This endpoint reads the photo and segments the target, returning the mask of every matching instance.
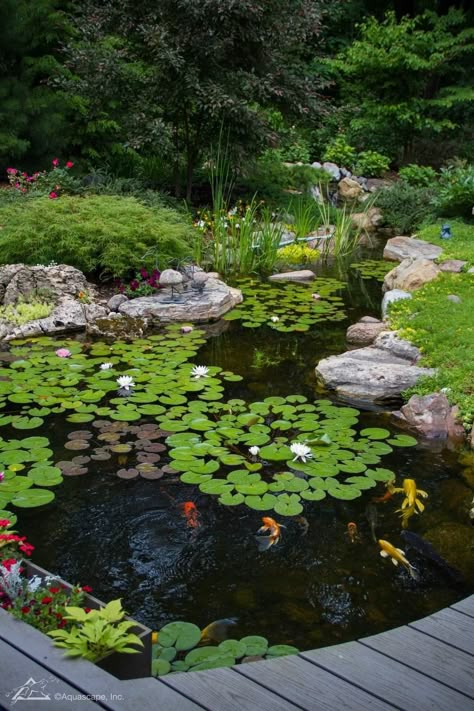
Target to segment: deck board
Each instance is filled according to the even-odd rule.
[[[337,709],[341,711],[352,711],[356,708],[374,711],[383,711],[394,710],[392,706],[326,671],[297,656],[293,656],[280,659],[255,663],[242,664],[235,667],[235,671],[276,692],[283,697],[289,699],[307,711],[333,711]]]
[[[474,656],[474,618],[453,609],[444,609],[437,613],[418,621],[409,624],[409,626],[466,652]]]
[[[258,711],[266,709],[273,711],[301,711],[301,707],[283,698],[231,669],[227,668],[196,672],[188,672],[177,675],[171,675],[163,677],[163,682],[168,685],[191,698],[196,699],[210,711]]]
[[[471,596],[454,604],[451,608],[473,617],[474,617],[474,595]]]
[[[408,627],[403,627],[360,640],[360,643],[391,658],[452,688],[469,696],[474,699],[474,676],[473,672],[474,660],[469,654],[453,648],[443,642],[433,639],[427,639],[425,635],[416,629]],[[389,659],[386,665],[390,665]]]
[[[472,701],[465,696],[448,687],[377,652],[358,642],[351,642],[302,654],[303,657],[342,678],[370,692],[400,709],[410,711],[445,711],[452,708],[458,711],[472,711]]]

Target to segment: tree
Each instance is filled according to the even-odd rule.
[[[67,109],[63,97],[52,90],[45,82],[59,70],[57,55],[59,42],[66,39],[68,31],[66,15],[61,11],[67,3],[57,0],[36,0],[32,3],[27,0],[2,0],[0,7],[0,169],[2,173],[10,162],[22,159],[25,167],[42,167],[42,162],[60,152],[67,139],[65,120]]]
[[[383,22],[371,17],[360,25],[360,37],[334,59],[329,59],[328,63],[336,72],[341,82],[341,102],[352,115],[348,131],[349,140],[365,148],[377,149],[403,161],[412,159],[416,141],[421,138],[431,137],[454,131],[460,127],[474,99],[474,91],[470,79],[474,46],[474,30],[466,26],[463,11],[453,9],[441,17],[430,11],[414,18],[404,17],[398,22],[393,12],[388,12]]]
[[[255,150],[272,137],[262,109],[273,105],[289,116],[315,118],[321,109],[320,92],[322,84],[317,75],[309,70],[307,60],[316,52],[327,0],[159,0],[144,0],[138,4],[131,0],[87,0],[75,18],[76,38],[67,48],[69,73],[67,86],[81,110],[94,125],[102,125],[116,147],[121,144],[142,152],[160,153],[173,162],[177,194],[179,190],[181,167],[185,169],[186,197],[190,198],[194,173],[224,124],[231,145],[239,152]]]

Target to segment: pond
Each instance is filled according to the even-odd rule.
[[[34,561],[68,580],[93,586],[95,596],[105,600],[121,597],[129,615],[156,630],[172,620],[187,620],[202,627],[219,618],[233,619],[232,637],[254,634],[266,636],[273,644],[293,644],[302,650],[342,642],[383,631],[431,613],[473,592],[474,574],[461,560],[472,555],[472,533],[464,506],[469,495],[455,451],[401,437],[383,412],[356,413],[352,407],[330,401],[317,385],[313,369],[320,358],[344,351],[346,327],[363,315],[379,315],[380,281],[361,279],[353,268],[338,289],[331,292],[338,316],[329,320],[326,313],[305,332],[277,330],[269,325],[246,327],[245,320],[225,321],[211,327],[205,340],[197,329],[185,336],[173,328],[133,344],[102,344],[76,340],[21,342],[4,355],[3,379],[13,377],[15,398],[5,405],[1,444],[17,478],[29,471],[31,459],[38,473],[34,485],[45,488],[58,471],[48,471],[46,459],[63,470],[64,480],[54,487],[55,500],[42,508],[13,508],[20,518],[17,525],[36,547]],[[405,549],[400,530],[401,493],[378,505],[372,499],[383,497],[392,471],[398,487],[408,477],[428,493],[425,511],[409,520],[409,530],[434,541],[444,535],[443,555],[454,568],[464,568],[459,576],[411,551],[406,552],[418,571],[417,580],[381,556],[367,517],[368,504],[376,511],[375,535]],[[279,543],[261,552],[255,537],[264,516],[271,516],[285,526]],[[313,442],[314,461],[292,461],[287,448],[294,440]],[[115,380],[124,370],[134,378],[135,388],[117,396]],[[42,438],[22,446],[34,452],[27,462],[18,440],[30,437],[46,438],[54,455],[37,454],[49,446]],[[199,379],[192,375],[190,364],[208,366],[210,374]],[[359,538],[352,542],[347,529],[349,522],[356,522]],[[252,443],[260,443],[261,454],[251,458],[247,452]],[[69,358],[59,358],[54,351],[62,346],[72,351]],[[283,496],[297,497],[284,516]],[[320,273],[323,278],[341,278],[334,269]],[[286,287],[273,287],[284,302]],[[32,421],[35,417],[44,422],[26,432]],[[308,287],[297,287],[303,301]],[[6,499],[0,508],[13,509]],[[110,360],[114,368],[99,368]]]

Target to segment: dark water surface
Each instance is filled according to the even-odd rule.
[[[383,485],[348,503],[328,498],[320,502],[306,502],[304,514],[309,524],[307,535],[295,519],[281,521],[288,525],[278,546],[259,554],[254,537],[264,515],[243,506],[226,507],[171,475],[157,481],[123,481],[113,475],[118,467],[115,456],[111,461],[97,462],[86,477],[68,477],[56,490],[56,504],[44,512],[22,512],[19,525],[36,547],[34,560],[70,581],[93,585],[95,595],[105,600],[120,597],[131,615],[156,630],[169,621],[181,619],[203,626],[218,618],[233,617],[238,623],[231,635],[262,634],[273,643],[292,643],[304,649],[350,640],[385,630],[429,614],[465,596],[474,589],[474,572],[464,565],[464,584],[453,584],[439,569],[409,553],[422,575],[418,583],[379,555],[363,511],[374,495],[384,493]],[[224,332],[209,339],[196,358],[196,363],[220,366],[245,376],[243,381],[228,387],[229,396],[256,400],[272,395],[303,394],[311,398],[318,396],[313,368],[320,358],[344,351],[346,326],[362,315],[379,315],[380,283],[351,279],[344,296],[350,318],[340,323],[324,324],[306,334],[279,334],[268,328],[244,329],[235,322],[224,323]],[[419,444],[384,457],[381,466],[393,469],[400,483],[403,477],[415,478],[419,487],[429,492],[425,513],[410,522],[410,529],[421,535],[444,526],[453,540],[451,564],[472,556],[472,527],[468,526],[466,505],[472,494],[461,477],[455,451]],[[398,497],[378,506],[379,520],[377,535],[404,549],[397,509],[402,499]],[[78,428],[57,417],[44,432],[56,446],[57,459],[63,459],[66,433]],[[188,528],[179,504],[192,500],[200,511],[199,528]],[[364,413],[360,426],[390,426],[384,413]],[[358,524],[361,540],[353,545],[346,534],[347,524],[352,521]]]

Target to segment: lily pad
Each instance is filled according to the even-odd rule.
[[[166,625],[159,631],[158,638],[159,644],[164,647],[174,647],[179,651],[189,650],[196,646],[199,642],[201,637],[201,631],[196,625],[187,622],[177,621]],[[186,663],[195,663],[189,661],[186,656]]]

